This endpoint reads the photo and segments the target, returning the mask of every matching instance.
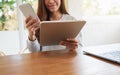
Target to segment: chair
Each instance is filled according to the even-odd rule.
[[[5,56],[5,52],[4,54],[1,50],[0,52],[0,56]]]
[[[21,54],[25,52],[25,50],[29,49],[26,47],[22,49],[21,49],[18,54]]]

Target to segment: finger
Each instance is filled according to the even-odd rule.
[[[61,41],[60,44],[61,45],[65,46],[71,49],[77,49],[78,47],[78,42],[71,39],[67,39],[71,41]],[[73,41],[74,41],[74,42],[73,43]]]
[[[37,26],[34,28],[35,31],[41,28]]]
[[[26,25],[26,29],[27,28],[33,24],[36,23],[36,19],[32,19],[28,21]]]
[[[68,43],[69,42],[73,42],[78,43],[78,40],[76,39],[67,38]]]
[[[36,31],[40,29],[38,26],[36,29],[35,27],[35,31]]]
[[[65,41],[61,41],[60,44],[66,46],[71,47],[78,46],[78,43],[73,43]]]
[[[36,25],[31,25],[25,28],[29,29],[36,27],[34,26]]]
[[[78,47],[79,46],[74,46],[73,49],[77,49]]]
[[[37,22],[32,25],[39,27],[40,22],[39,21],[35,21]]]
[[[68,45],[67,47],[72,50],[79,48],[78,47],[78,45]]]
[[[79,43],[66,43],[67,46],[75,47],[76,46],[77,48],[78,44]]]
[[[38,26],[39,22],[35,22],[37,23],[33,24],[34,28],[34,31],[38,30],[39,28],[40,30],[40,26]]]
[[[64,44],[64,41],[60,41],[59,44],[62,45]]]
[[[78,45],[78,43],[77,42],[73,42],[65,41],[64,43],[68,45]]]
[[[29,32],[33,32],[39,29],[40,27],[35,24],[38,24],[40,22],[36,22],[36,23],[32,25],[27,28],[29,31]],[[33,28],[34,28],[34,29],[33,30]]]
[[[33,17],[30,16],[26,18],[25,23],[29,23],[27,22]]]
[[[34,28],[34,29],[38,27],[39,26],[31,25],[33,26],[29,26],[28,29],[30,32],[31,30],[32,29]]]
[[[66,47],[67,45],[68,47],[73,49],[78,47],[78,43],[66,43]]]

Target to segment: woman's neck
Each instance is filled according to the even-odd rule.
[[[60,20],[62,16],[62,14],[58,11],[50,14],[50,18],[51,22],[53,20]]]

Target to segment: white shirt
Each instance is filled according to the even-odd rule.
[[[36,52],[40,51],[40,45],[37,39],[34,41],[30,41],[28,38],[27,42],[27,46],[30,52]],[[42,51],[55,50],[61,50],[66,48],[66,46],[59,45],[56,45],[52,46],[42,46]],[[60,20],[60,21],[71,20],[77,20],[75,18],[67,14],[63,14],[63,15]],[[79,40],[81,44],[81,39],[79,39]],[[81,38],[81,37],[82,36],[78,37]]]

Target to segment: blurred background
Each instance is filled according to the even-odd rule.
[[[119,43],[120,41],[120,35],[119,30],[120,32],[120,4],[119,0],[65,0],[67,11],[68,9],[69,14],[76,18],[78,20],[86,20],[87,22],[87,23],[81,32],[82,34],[82,40],[83,46],[89,46],[102,45],[106,44]],[[30,3],[36,12],[37,8],[37,0],[0,0],[0,51],[4,52],[7,55],[17,54],[22,50],[26,48],[26,41],[28,33],[25,27],[24,26],[24,18],[19,9],[18,6],[23,3]],[[29,51],[27,50],[24,52],[26,53]]]

